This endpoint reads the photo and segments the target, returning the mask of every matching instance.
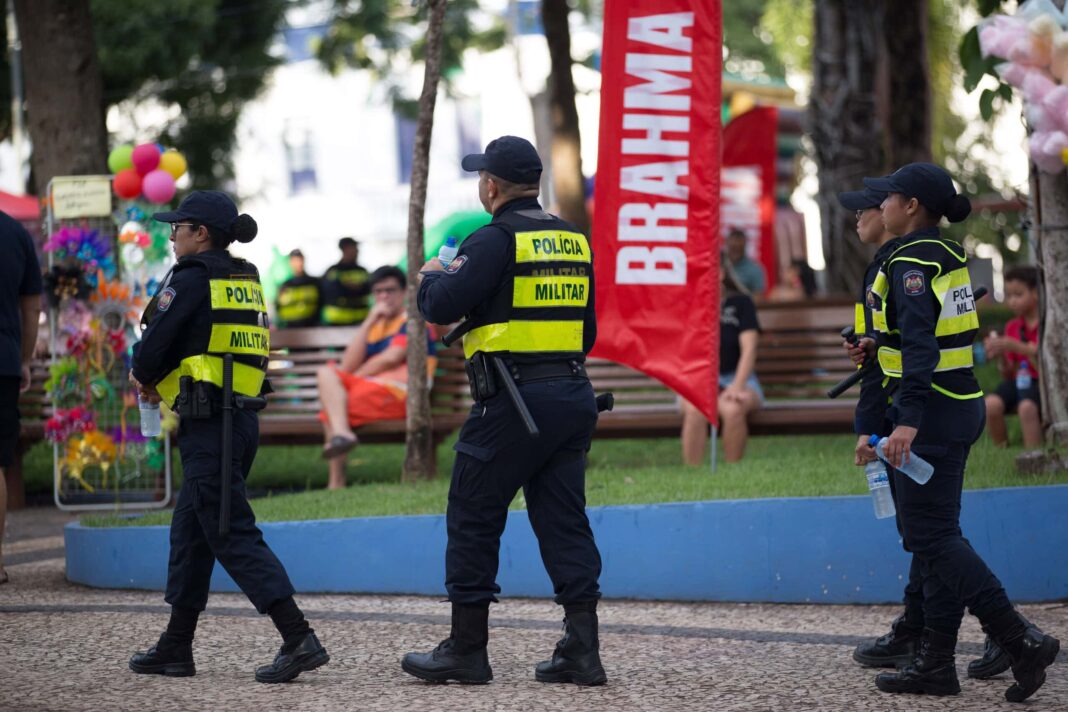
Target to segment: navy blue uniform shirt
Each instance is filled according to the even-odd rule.
[[[178,366],[182,349],[174,348],[177,342],[184,344],[191,340],[205,340],[211,329],[211,310],[208,271],[200,262],[195,263],[174,270],[169,281],[165,281],[160,288],[161,306],[143,333],[140,342],[134,345],[132,371],[135,378],[142,384],[155,384]],[[179,259],[178,266],[182,265],[183,260]]]
[[[21,332],[20,297],[40,295],[43,289],[41,273],[32,238],[24,226],[6,213],[0,212],[0,243],[3,247],[4,259],[0,260],[0,376],[17,377],[21,375]]]
[[[508,290],[507,301],[511,303],[512,278],[515,270],[515,242],[509,232],[491,222],[468,236],[459,247],[457,259],[464,257],[460,268],[453,272],[440,271],[425,273],[418,294],[418,309],[428,322],[443,325],[453,323],[466,316],[478,317],[481,309],[488,309],[491,303],[502,301],[501,290]],[[584,316],[583,351],[588,354],[596,338],[596,321],[594,307],[594,280],[591,268],[589,280],[589,297]],[[518,198],[500,207],[494,215],[495,219],[508,212],[523,210],[540,210],[541,206],[536,198]]]
[[[882,430],[888,404],[888,391],[883,385],[885,377],[878,367],[869,370],[862,380],[859,400],[855,412],[854,429],[857,434],[872,434],[889,435]],[[893,238],[879,248],[866,270],[862,286],[861,303],[865,305],[865,333],[857,335],[875,338],[871,314],[872,309],[877,305],[877,298],[871,292],[871,288],[882,265],[902,243],[902,238]]]

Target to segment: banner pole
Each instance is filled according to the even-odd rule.
[[[713,425],[711,426],[710,447],[710,465],[711,473],[715,474],[717,470],[717,427]]]

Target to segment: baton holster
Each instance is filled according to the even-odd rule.
[[[180,417],[192,420],[209,419],[218,411],[218,405],[219,397],[217,388],[208,382],[196,382],[189,376],[182,376],[179,380],[179,393],[176,402],[176,411]]]
[[[483,402],[495,396],[499,390],[499,386],[492,357],[481,351],[476,353],[464,363],[472,397],[477,402]]]

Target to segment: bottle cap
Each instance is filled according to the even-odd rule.
[[[869,446],[875,447],[881,438],[877,435],[871,435],[868,442]]]
[[[457,246],[457,238],[453,236],[447,236],[445,243],[446,246],[453,247]]]

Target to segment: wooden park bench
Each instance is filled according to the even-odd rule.
[[[852,304],[845,301],[763,304],[757,308],[762,329],[756,369],[767,399],[764,407],[749,417],[753,433],[848,432],[852,419],[856,391],[833,402],[824,396],[826,389],[852,371],[841,349],[840,329],[852,322]],[[316,369],[329,361],[338,360],[355,333],[355,327],[319,327],[283,330],[272,333],[272,354],[268,370],[275,391],[260,419],[261,444],[321,444],[323,439],[316,379]],[[588,371],[596,392],[614,392],[615,409],[600,416],[595,436],[603,438],[679,437],[681,415],[677,395],[652,378],[626,366],[601,359],[589,359]],[[430,394],[434,443],[439,444],[462,425],[471,405],[461,348],[438,348],[438,367]],[[23,418],[15,465],[8,469],[9,506],[23,506],[21,454],[44,436],[44,423],[51,409],[43,386],[48,377],[48,363],[34,362],[32,388],[19,400]],[[406,425],[404,420],[387,420],[368,424],[357,429],[361,441],[371,443],[404,442]]]

